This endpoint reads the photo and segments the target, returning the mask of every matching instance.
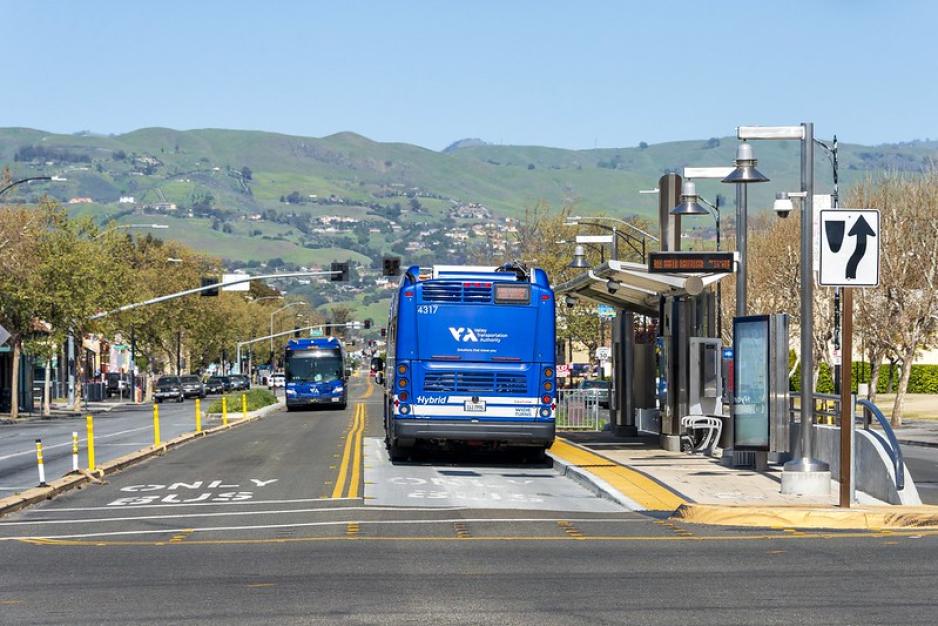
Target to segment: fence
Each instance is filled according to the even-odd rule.
[[[601,401],[600,390],[592,389],[560,389],[557,395],[556,426],[557,430],[589,430],[598,431],[603,430],[609,421],[608,412],[600,406]]]

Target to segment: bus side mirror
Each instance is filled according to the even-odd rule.
[[[382,370],[378,370],[375,376],[375,380],[376,384],[384,386],[384,375]]]

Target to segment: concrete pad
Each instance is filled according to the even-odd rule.
[[[486,509],[525,509],[530,510],[611,513],[622,512],[624,508],[609,500],[599,498],[578,484],[560,475],[551,468],[540,466],[505,466],[482,464],[467,464],[451,465],[412,463],[391,463],[381,438],[365,438],[364,443],[364,458],[365,504],[377,506],[408,506]]]

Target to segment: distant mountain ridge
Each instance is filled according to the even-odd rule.
[[[573,203],[579,212],[654,213],[655,199],[636,192],[653,187],[665,171],[680,171],[686,166],[731,165],[736,143],[734,138],[697,139],[623,148],[572,150],[547,147],[492,145],[478,139],[461,139],[440,152],[409,144],[377,142],[350,131],[319,138],[255,131],[208,129],[181,131],[165,128],[146,128],[119,135],[55,134],[27,128],[4,128],[0,130],[0,162],[9,165],[15,174],[68,173],[69,182],[46,189],[60,198],[89,197],[101,204],[115,204],[121,196],[134,195],[139,202],[174,201],[184,205],[196,196],[210,194],[217,204],[237,212],[253,212],[281,206],[281,198],[294,192],[304,197],[337,198],[360,204],[397,195],[422,195],[456,203],[479,203],[502,215],[521,215],[525,208],[543,201],[554,207]],[[840,155],[842,187],[881,169],[920,170],[938,158],[938,141],[918,141],[877,146],[842,143]],[[757,142],[755,150],[761,169],[773,182],[752,187],[750,195],[754,207],[768,207],[776,191],[796,189],[799,169],[798,146],[796,142]],[[816,166],[818,193],[830,185],[830,168],[822,150],[818,150]],[[697,185],[708,196],[729,191],[715,181]],[[249,180],[239,173],[250,172]]]

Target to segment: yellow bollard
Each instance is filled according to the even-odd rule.
[[[93,416],[89,415],[86,418],[87,444],[88,470],[90,472],[94,472],[96,468],[94,442]]]
[[[79,468],[79,442],[78,433],[73,431],[72,434],[72,464],[74,472],[78,472]]]
[[[42,445],[41,439],[36,439],[35,441],[37,457],[37,462],[39,478],[39,486],[47,486],[45,479]]]
[[[228,426],[228,416],[227,401],[227,397],[223,395],[221,400],[222,406],[222,422],[223,426]]]
[[[201,417],[201,412],[200,399],[196,397],[195,402],[195,424],[196,432],[202,432]]]
[[[247,412],[248,412],[247,407],[247,401],[246,394],[242,392],[241,397],[242,410],[243,418],[247,419],[246,418],[248,417]]]
[[[154,403],[153,408],[153,424],[154,442],[154,446],[159,446],[161,442],[160,433],[159,412],[159,408],[158,404]]]

